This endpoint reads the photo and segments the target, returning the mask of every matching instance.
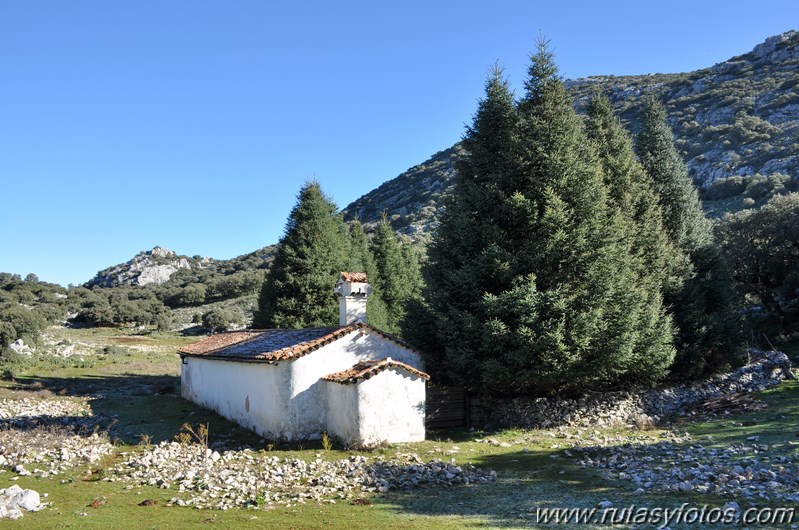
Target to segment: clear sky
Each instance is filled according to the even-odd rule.
[[[302,2],[169,0],[21,1],[0,1],[0,271],[26,274],[32,271],[45,281],[79,284],[91,278],[97,270],[130,259],[136,252],[160,245],[184,254],[227,259],[278,241],[298,190],[306,179],[316,177],[340,207],[459,140],[477,104],[489,66],[498,60],[516,87],[521,87],[529,55],[539,34],[551,40],[562,75],[571,77],[693,71],[744,53],[768,37],[797,27],[799,4],[796,0],[567,2],[513,1],[306,1]]]

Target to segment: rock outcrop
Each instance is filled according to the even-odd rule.
[[[41,510],[44,506],[42,505],[40,495],[37,491],[29,489],[23,489],[18,485],[13,485],[8,488],[0,489],[0,518],[4,518],[17,519],[23,516],[23,511],[33,512]]]
[[[179,270],[190,268],[193,262],[203,261],[179,255],[170,250],[157,246],[151,250],[140,252],[132,259],[126,263],[114,266],[101,271],[85,285],[90,286],[98,285],[104,287],[113,287],[123,285],[133,285],[162,284],[169,280],[172,275]]]

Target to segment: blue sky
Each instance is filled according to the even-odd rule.
[[[489,66],[499,59],[515,87],[521,87],[529,55],[539,34],[551,40],[562,75],[570,79],[589,75],[692,71],[746,52],[769,36],[795,28],[799,7],[796,1],[547,2],[529,1],[278,2],[260,1],[32,1],[0,3],[0,271],[36,275],[49,282],[81,284],[98,270],[129,259],[137,252],[160,244],[181,254],[230,258],[278,241],[298,190],[306,179],[316,177],[340,207],[459,140],[477,104]]]

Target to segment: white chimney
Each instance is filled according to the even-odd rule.
[[[359,320],[366,323],[366,310],[367,298],[371,291],[371,287],[367,282],[366,274],[361,272],[341,272],[337,281],[334,292],[338,294],[339,298],[340,316],[340,324],[342,327]]]

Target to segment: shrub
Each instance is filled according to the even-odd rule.
[[[0,379],[5,380],[11,380],[17,377],[21,371],[31,366],[34,361],[33,357],[29,355],[25,355],[15,351],[7,347],[0,350]]]
[[[37,311],[17,305],[10,305],[5,307],[0,308],[0,347],[8,346],[17,339],[22,339],[28,343],[37,343],[41,333],[47,325],[47,319]]]
[[[747,189],[747,182],[745,177],[739,176],[734,176],[726,178],[720,178],[715,181],[707,188],[702,191],[702,198],[706,200],[720,200],[730,198],[741,194]]]
[[[747,184],[745,192],[745,196],[753,199],[756,201],[762,199],[767,199],[776,195],[784,194],[786,191],[786,185],[791,178],[786,175],[777,173],[768,176],[764,176],[759,174],[754,175]]]
[[[202,315],[202,326],[206,329],[212,332],[226,331],[231,325],[234,322],[235,318],[227,309],[215,308]]]

